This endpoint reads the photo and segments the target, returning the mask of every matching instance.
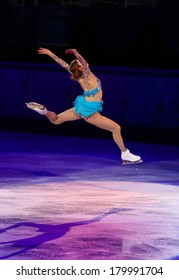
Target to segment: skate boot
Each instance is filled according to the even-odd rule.
[[[139,156],[133,154],[127,149],[126,151],[121,153],[122,165],[127,164],[134,164],[141,163],[143,162],[140,156]]]
[[[35,102],[28,102],[30,103],[25,103],[28,108],[33,110],[37,112],[42,115],[45,115],[47,112],[47,110],[45,106],[37,103]]]

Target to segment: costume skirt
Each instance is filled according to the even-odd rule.
[[[85,97],[79,94],[73,103],[75,111],[77,114],[84,118],[92,116],[95,112],[97,112],[102,111],[102,107],[103,101],[97,102],[99,101],[86,101]]]

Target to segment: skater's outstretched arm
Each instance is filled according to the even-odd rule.
[[[42,48],[40,47],[38,51],[38,54],[44,54],[49,56],[54,60],[65,69],[69,72],[70,72],[70,65],[56,55],[48,49],[44,48]]]
[[[80,55],[76,49],[69,49],[64,52],[67,54],[74,54],[78,61],[80,62],[84,69],[83,73],[85,74],[83,75],[88,75],[90,70],[89,69],[89,65],[84,58]]]

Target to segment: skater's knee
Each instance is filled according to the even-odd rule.
[[[57,125],[57,118],[49,118],[50,122],[55,125]]]
[[[61,124],[62,123],[61,119],[57,116],[53,118],[51,118],[49,119],[52,124],[57,125]]]
[[[50,120],[51,123],[55,125],[58,125],[59,123],[58,124],[56,120]]]
[[[121,126],[116,123],[115,124],[113,127],[113,128],[112,132],[115,133],[121,133]]]

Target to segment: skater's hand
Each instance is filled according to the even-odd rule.
[[[49,49],[43,48],[40,47],[38,50],[38,54],[44,54],[49,55],[51,52]]]
[[[76,49],[69,49],[65,50],[65,53],[68,54],[74,54],[74,56],[77,52]]]

